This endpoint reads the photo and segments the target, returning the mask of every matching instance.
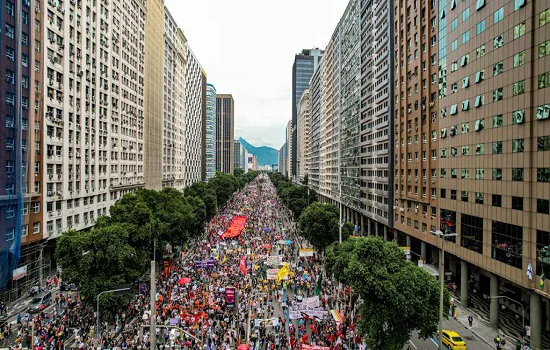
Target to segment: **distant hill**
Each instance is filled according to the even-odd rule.
[[[276,149],[266,146],[256,147],[250,144],[244,139],[241,136],[238,141],[244,146],[248,153],[256,156],[258,164],[263,166],[267,165],[272,166],[272,164],[278,164],[278,152]]]

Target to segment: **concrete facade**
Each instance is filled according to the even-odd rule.
[[[226,173],[231,174],[233,173],[234,165],[234,124],[235,120],[234,109],[234,101],[231,94],[217,94],[216,97],[216,170]]]

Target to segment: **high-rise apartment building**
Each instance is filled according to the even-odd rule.
[[[186,185],[185,177],[187,172],[185,166],[186,150],[185,137],[187,124],[185,106],[185,80],[187,63],[186,48],[186,38],[165,6],[164,33],[164,104],[163,109],[164,113],[163,124],[163,187],[173,187],[181,189]]]
[[[146,187],[150,189],[162,189],[163,169],[163,157],[159,156],[163,149],[163,81],[164,73],[163,68],[164,60],[163,56],[164,50],[164,0],[148,0],[146,4],[146,19],[144,29],[145,43],[140,41],[143,36],[136,37],[130,26],[125,23],[123,27],[135,44],[144,49],[145,65],[144,74],[145,84],[143,80],[139,86],[144,86],[145,97],[144,102],[144,113],[145,117],[143,129],[145,133],[144,156],[145,178]],[[124,5],[130,15],[135,15],[135,5],[132,1]],[[135,57],[130,53],[127,59],[135,61]],[[108,1],[103,3],[108,5]]]
[[[44,126],[43,113],[44,85],[43,79],[44,62],[42,53],[44,49],[43,8],[31,1],[6,1],[1,3],[0,14],[2,21],[0,69],[4,76],[0,85],[0,118],[2,127],[0,133],[0,244],[0,289],[8,288],[12,290],[11,294],[0,295],[2,299],[13,298],[29,288],[31,283],[41,275],[42,247],[40,243],[43,237],[42,177],[43,171],[43,131]]]
[[[310,96],[309,89],[305,89],[299,103],[298,109],[297,138],[297,173],[299,181],[302,182],[308,173],[308,154],[310,134]]]
[[[297,166],[296,164],[297,154],[297,131],[298,115],[297,110],[303,91],[308,88],[312,75],[316,71],[324,51],[317,49],[305,49],[300,53],[295,55],[292,71],[292,117],[291,121],[292,131],[292,136],[289,145],[293,153],[290,157],[291,160],[290,177],[295,179]]]
[[[216,170],[216,156],[217,138],[216,134],[217,130],[216,103],[216,90],[213,84],[207,84],[206,118],[206,180],[207,180],[215,176]]]
[[[217,94],[216,97],[216,170],[226,173],[232,174],[234,163],[233,157],[234,153],[234,101],[231,94]]]
[[[310,81],[310,87],[307,91],[309,92],[308,110],[309,108],[308,138],[307,136],[308,143],[306,148],[307,152],[306,157],[308,169],[308,184],[317,192],[319,192],[320,178],[320,156],[321,106],[324,86],[323,81],[324,78],[322,69],[316,69]]]
[[[234,169],[238,169],[239,168],[245,171],[245,174],[248,170],[248,154],[246,148],[241,143],[239,140],[234,140]]]
[[[285,167],[286,173],[285,175],[290,178],[291,178],[291,165],[293,161],[293,146],[292,141],[293,133],[292,120],[289,120],[287,124],[286,131],[286,155],[285,159],[286,163]]]
[[[286,148],[286,143],[282,145],[278,152],[278,172],[282,173],[280,174],[285,174],[285,168],[286,162],[285,158]]]
[[[187,65],[185,73],[185,83],[184,87],[185,95],[185,114],[184,149],[185,150],[184,163],[184,186],[188,186],[194,183],[205,179],[205,156],[206,128],[206,74],[191,49],[188,42],[185,46]]]

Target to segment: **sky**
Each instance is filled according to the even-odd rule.
[[[235,101],[235,139],[242,137],[255,146],[268,146],[279,149],[285,141],[285,128],[292,115],[291,89],[292,83],[292,67],[295,54],[306,48],[316,48],[324,49],[347,5],[347,0],[165,0],[165,4],[178,25],[183,31],[192,50],[207,73],[207,81],[214,85],[218,93],[231,93]]]

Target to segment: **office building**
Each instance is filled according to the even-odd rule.
[[[282,145],[278,152],[278,172],[282,173],[280,174],[285,174],[286,172],[286,147],[287,149],[286,142]]]
[[[298,179],[301,183],[308,172],[308,165],[309,161],[308,156],[310,133],[310,96],[309,89],[305,89],[300,100],[297,112],[298,113],[297,134],[297,169]]]
[[[308,123],[309,133],[307,148],[308,180],[311,188],[318,192],[320,187],[320,144],[321,140],[320,136],[321,126],[321,104],[323,93],[324,71],[321,69],[316,69],[310,82],[309,111],[310,114]]]
[[[216,90],[213,84],[207,84],[206,118],[206,180],[207,180],[215,176],[216,170],[217,137],[216,133],[217,131],[216,98]]]
[[[217,94],[216,97],[216,170],[225,173],[232,174],[234,163],[233,157],[234,153],[234,101],[231,94]]]
[[[259,167],[257,161],[257,157],[251,154],[249,154],[248,157],[248,169],[251,170],[259,170]]]
[[[245,174],[248,170],[248,154],[246,149],[238,140],[234,140],[234,169],[241,169],[245,171]]]
[[[44,98],[44,62],[43,55],[45,39],[40,23],[45,22],[42,15],[44,8],[28,1],[3,2],[0,11],[2,21],[0,69],[4,77],[0,86],[0,116],[2,128],[0,135],[0,214],[0,289],[8,288],[9,292],[0,293],[0,299],[8,300],[26,292],[33,282],[43,275],[41,267],[43,246],[40,244],[43,237],[43,192],[42,183],[44,164],[43,160]],[[59,80],[52,80],[52,85],[63,90]]]
[[[286,166],[285,164],[286,174],[285,174],[290,180],[291,176],[291,165],[293,161],[293,146],[292,141],[293,133],[292,120],[291,120],[287,122],[286,133],[286,140],[287,138],[286,146],[287,144],[286,153]]]
[[[181,31],[178,27],[167,8],[165,6],[164,35],[164,80],[163,84],[164,94],[164,104],[163,109],[164,113],[163,126],[163,187],[171,187],[182,189],[186,184],[185,179],[186,173],[185,160],[186,156],[185,141],[185,137],[187,124],[185,107],[185,81],[187,61],[186,50],[186,40]]]
[[[196,56],[194,54],[188,42],[185,47],[187,60],[187,65],[185,73],[185,108],[186,115],[185,120],[184,145],[185,152],[184,161],[184,186],[189,186],[194,183],[202,180],[206,177],[204,166],[206,134],[205,136],[206,120],[206,75]]]
[[[297,155],[297,133],[298,114],[297,112],[300,99],[304,90],[308,88],[312,75],[316,71],[323,53],[323,51],[318,49],[305,49],[300,53],[295,55],[295,57],[292,69],[292,115],[291,124],[292,136],[289,144],[289,148],[294,153],[290,156],[291,162],[290,175],[291,179],[296,177],[296,171],[297,167],[296,163]]]
[[[144,156],[145,178],[146,187],[150,189],[162,189],[163,169],[163,157],[158,155],[163,154],[163,107],[164,47],[164,0],[149,0],[146,4],[146,19],[144,29],[145,45],[137,39],[132,31],[124,30],[130,37],[131,43],[140,44],[140,49],[144,48],[145,56],[144,80],[138,86],[144,86],[144,124],[141,130],[145,132]],[[127,3],[124,7],[128,12],[129,20],[134,18],[136,9],[132,3]],[[135,60],[135,50],[129,53],[128,61]],[[122,45],[128,47],[128,43],[124,40]],[[108,2],[102,2],[102,6],[108,6]],[[116,11],[104,11],[104,13],[116,13]],[[126,23],[124,28],[132,27]]]

